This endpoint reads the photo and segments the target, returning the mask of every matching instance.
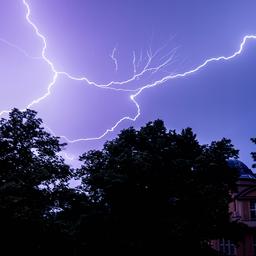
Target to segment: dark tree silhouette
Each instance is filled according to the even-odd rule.
[[[9,255],[21,254],[30,255],[99,255],[99,253],[125,255],[154,253],[158,255],[210,255],[214,253],[207,243],[212,239],[223,238],[237,240],[240,231],[239,225],[230,221],[228,205],[231,199],[231,192],[236,189],[237,171],[227,166],[227,159],[237,157],[238,153],[229,140],[225,139],[206,145],[200,145],[191,129],[187,128],[179,134],[174,131],[167,131],[161,120],[149,123],[138,131],[133,128],[123,130],[116,139],[105,143],[103,149],[89,151],[81,156],[82,166],[75,171],[65,164],[63,159],[59,154],[65,144],[61,144],[58,137],[53,136],[44,130],[42,120],[36,116],[36,112],[31,110],[21,111],[14,109],[9,113],[9,119],[0,119],[0,219],[1,249]],[[72,178],[81,178],[81,186],[77,189],[69,188],[68,181]]]
[[[65,145],[60,143],[58,137],[55,137],[46,132],[42,126],[42,120],[36,117],[36,112],[31,110],[21,111],[14,109],[9,114],[9,119],[0,119],[0,222],[1,244],[2,250],[4,250],[2,246],[6,246],[8,254],[12,254],[16,249],[20,254],[23,250],[27,253],[40,249],[46,227],[45,221],[55,205],[56,201],[53,197],[53,192],[65,188],[70,177],[70,169],[58,154]]]
[[[82,167],[77,171],[82,180],[81,188],[87,193],[93,203],[101,207],[101,213],[97,215],[98,224],[92,229],[87,229],[88,225],[79,228],[81,233],[88,231],[92,232],[90,237],[87,236],[87,247],[99,253],[101,251],[116,253],[120,255],[138,253],[144,255],[149,252],[161,255],[193,255],[210,255],[211,250],[207,243],[212,239],[225,237],[235,239],[232,235],[238,227],[235,223],[231,223],[228,205],[231,199],[230,192],[235,189],[238,173],[227,165],[227,159],[238,157],[238,152],[227,138],[207,145],[200,145],[195,135],[190,128],[184,130],[179,134],[174,131],[167,131],[161,119],[147,124],[138,131],[133,128],[123,130],[116,139],[107,142],[102,150],[93,150],[83,154],[80,159],[83,163]],[[80,235],[80,241],[85,236]]]

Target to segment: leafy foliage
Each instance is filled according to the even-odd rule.
[[[54,255],[98,255],[102,252],[123,255],[155,253],[162,256],[169,252],[175,255],[193,254],[198,255],[215,255],[208,244],[209,240],[223,237],[237,240],[240,231],[238,223],[230,222],[228,204],[232,198],[230,192],[235,191],[238,175],[235,169],[230,168],[227,164],[228,158],[236,158],[238,154],[229,140],[225,139],[206,145],[200,145],[192,129],[188,128],[179,133],[167,130],[161,120],[152,121],[138,131],[133,128],[123,130],[116,139],[106,142],[102,150],[92,150],[79,157],[83,164],[76,171],[70,168],[59,154],[65,145],[60,143],[59,138],[51,135],[43,129],[42,119],[36,117],[36,112],[31,110],[21,111],[14,109],[9,113],[9,119],[0,119],[0,226],[2,250],[7,250],[10,255],[25,253],[27,255],[46,255],[50,252]],[[68,182],[71,178],[81,179],[81,185],[76,189],[69,188]]]
[[[39,244],[34,239],[40,240],[40,236],[33,236],[33,234],[38,234],[43,231],[43,221],[49,213],[55,202],[51,192],[65,187],[70,176],[70,168],[65,164],[63,159],[58,154],[61,150],[64,144],[60,144],[57,137],[52,136],[43,129],[42,124],[42,120],[36,117],[36,112],[31,110],[21,111],[14,109],[10,112],[8,120],[3,118],[0,121],[0,211],[1,237],[5,237],[6,241],[10,241],[14,244],[19,243],[19,251],[22,247],[33,248],[33,244]],[[15,249],[15,246],[9,247]]]
[[[209,240],[229,235],[227,231],[230,224],[228,205],[231,199],[230,191],[235,189],[238,176],[236,170],[230,168],[227,164],[227,159],[237,157],[238,151],[234,149],[229,139],[225,139],[206,145],[199,145],[195,135],[190,128],[185,129],[179,134],[174,131],[167,131],[161,119],[147,124],[138,131],[133,128],[123,130],[117,138],[105,144],[103,150],[93,150],[83,154],[81,158],[83,164],[78,172],[82,180],[82,189],[88,192],[91,200],[106,207],[107,222],[111,223],[108,232],[109,239],[114,242],[110,250],[116,251],[143,252],[149,252],[163,250],[175,249],[185,252],[184,243],[189,245],[189,250],[199,253],[208,248],[207,244]]]

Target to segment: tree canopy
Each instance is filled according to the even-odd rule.
[[[238,150],[234,149],[229,138],[215,141],[208,145],[201,145],[190,127],[178,133],[173,130],[168,131],[161,120],[150,122],[139,130],[132,128],[125,129],[114,139],[105,143],[101,150],[92,150],[85,153],[80,157],[81,167],[75,170],[69,167],[59,153],[65,146],[58,137],[53,136],[44,129],[42,121],[33,110],[20,111],[14,108],[9,114],[9,118],[0,119],[0,226],[2,250],[7,250],[9,254],[26,253],[26,255],[45,255],[49,254],[60,255],[98,255],[99,253],[125,255],[154,253],[160,255],[181,255],[188,253],[198,255],[209,255],[214,254],[208,243],[213,239],[225,238],[234,240],[239,239],[240,227],[237,223],[231,222],[228,205],[231,199],[231,192],[235,190],[238,176],[237,170],[230,167],[227,163],[228,158],[238,158]],[[75,189],[68,186],[69,179],[81,179],[81,185]]]
[[[82,180],[82,189],[87,192],[92,201],[105,206],[109,224],[107,245],[111,247],[110,249],[121,254],[128,251],[132,253],[140,251],[142,253],[162,250],[162,252],[173,250],[185,253],[188,247],[191,254],[193,250],[199,255],[209,249],[208,244],[210,240],[231,235],[226,231],[235,223],[231,223],[228,205],[231,199],[230,192],[235,190],[238,176],[237,171],[229,167],[226,161],[230,158],[237,158],[238,154],[229,140],[225,138],[209,145],[200,145],[195,135],[190,128],[182,130],[180,134],[175,131],[167,131],[161,119],[147,124],[138,131],[133,128],[123,130],[116,139],[107,142],[102,150],[93,150],[83,154],[80,159],[84,163],[78,172]]]
[[[39,233],[43,231],[43,220],[54,206],[53,192],[67,186],[67,182],[71,175],[70,168],[58,154],[65,145],[60,143],[57,137],[55,137],[46,132],[42,126],[42,120],[36,117],[36,112],[31,110],[21,111],[17,109],[13,109],[10,113],[8,119],[2,118],[0,121],[0,211],[1,237],[7,246],[10,242],[9,250],[16,249],[21,250],[22,247],[32,249],[34,244],[38,244],[35,240],[40,240]]]

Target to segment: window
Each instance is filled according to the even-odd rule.
[[[235,256],[236,254],[236,249],[234,243],[229,240],[221,239],[219,245],[219,249],[220,255],[224,255]]]
[[[250,203],[250,219],[252,220],[256,220],[256,200],[251,200]]]

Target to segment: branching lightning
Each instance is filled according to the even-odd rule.
[[[62,136],[64,139],[71,143],[82,141],[96,140],[101,139],[105,136],[110,132],[113,132],[118,125],[125,120],[136,121],[138,117],[139,117],[141,113],[141,109],[139,104],[136,100],[136,97],[140,95],[145,89],[148,89],[153,87],[158,86],[168,81],[173,79],[185,77],[193,74],[202,69],[210,63],[212,62],[223,61],[227,61],[236,57],[241,54],[247,41],[251,39],[255,40],[256,39],[256,35],[246,35],[243,39],[238,50],[231,55],[229,56],[222,56],[210,58],[206,60],[200,65],[188,71],[181,73],[180,73],[173,75],[169,75],[165,76],[159,80],[153,82],[141,87],[137,89],[135,93],[130,95],[130,99],[135,105],[137,109],[137,114],[133,117],[126,116],[120,119],[114,126],[109,129],[108,129],[101,135],[99,137],[83,138],[72,140],[68,139],[66,136]],[[172,58],[170,57],[167,62],[164,63],[155,68],[151,69],[147,68],[152,60],[153,56],[152,57],[149,53],[149,61],[140,74],[149,71],[156,71],[158,70],[169,63]],[[112,84],[114,83],[113,81]]]
[[[27,0],[21,0],[26,9],[26,19],[33,29],[34,32],[42,42],[41,59],[47,63],[52,73],[52,78],[50,83],[49,83],[45,94],[29,103],[26,108],[30,108],[39,103],[51,95],[51,90],[60,76],[65,76],[69,79],[75,81],[84,81],[85,84],[95,86],[102,89],[130,92],[130,99],[136,108],[136,114],[132,117],[128,116],[124,116],[111,127],[101,134],[100,136],[87,138],[81,138],[72,140],[65,136],[60,136],[70,143],[74,143],[84,141],[99,140],[106,136],[109,133],[114,131],[119,125],[121,123],[126,120],[131,121],[136,121],[141,114],[141,108],[136,99],[144,90],[161,85],[170,80],[181,78],[194,74],[208,65],[213,62],[226,61],[233,59],[242,53],[245,45],[248,40],[256,40],[256,35],[246,35],[243,39],[237,51],[230,55],[210,58],[206,59],[203,63],[189,70],[182,73],[170,74],[160,77],[160,79],[156,79],[137,88],[129,88],[129,85],[134,82],[159,72],[166,68],[175,61],[176,48],[168,52],[168,54],[160,58],[160,64],[154,65],[154,60],[159,60],[159,55],[162,49],[162,47],[153,53],[151,49],[147,52],[147,58],[143,66],[143,54],[141,50],[140,54],[138,59],[135,51],[133,51],[132,62],[133,73],[131,77],[126,80],[120,81],[114,81],[104,84],[100,84],[90,80],[86,77],[76,77],[64,71],[57,71],[52,61],[46,56],[47,44],[47,40],[43,34],[40,31],[36,25],[31,19],[31,14],[30,7]],[[118,61],[116,55],[117,48],[115,46],[110,56],[114,63],[116,72],[118,72]],[[4,42],[16,48],[26,54],[23,50],[14,45],[12,45],[3,39],[0,39],[0,41]],[[10,111],[4,109],[0,114],[1,115]]]

